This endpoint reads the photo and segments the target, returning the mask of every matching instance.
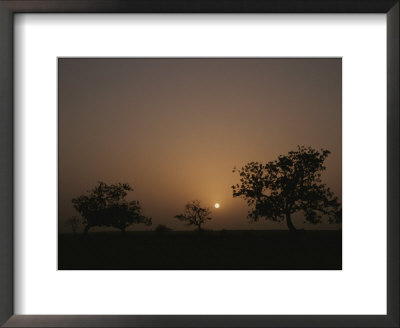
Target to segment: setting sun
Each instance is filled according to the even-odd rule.
[[[220,205],[219,203],[215,203],[214,207],[215,205],[215,209],[216,207],[217,209],[221,206]]]

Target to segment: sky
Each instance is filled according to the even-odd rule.
[[[342,66],[340,58],[308,59],[235,58],[206,59],[184,58],[107,58],[101,59],[60,58],[58,63],[59,175],[59,231],[64,232],[71,230],[64,224],[67,219],[78,214],[72,207],[71,199],[83,194],[101,181],[108,183],[128,182],[135,190],[129,193],[127,200],[140,200],[144,214],[152,218],[154,226],[132,225],[131,230],[149,230],[161,223],[175,230],[193,229],[173,217],[182,212],[187,202],[196,199],[212,210],[212,219],[203,227],[207,229],[287,229],[286,224],[264,220],[250,224],[246,217],[249,209],[245,200],[232,197],[232,185],[239,182],[238,174],[231,171],[235,166],[239,168],[251,161],[267,162],[296,149],[298,145],[327,149],[332,152],[327,159],[323,180],[341,201],[342,179]],[[337,225],[324,224],[314,225],[304,224],[301,216],[297,215],[293,220],[297,228],[314,229],[338,229]],[[219,209],[214,208],[215,203],[221,204]]]

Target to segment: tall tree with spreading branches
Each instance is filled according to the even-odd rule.
[[[175,216],[178,220],[185,222],[185,223],[190,226],[192,225],[197,226],[198,231],[202,230],[201,226],[211,219],[210,214],[211,216],[211,211],[209,208],[205,208],[201,207],[200,201],[196,200],[187,203],[185,206],[184,212]]]
[[[292,215],[297,212],[303,212],[306,221],[315,224],[320,223],[323,216],[327,216],[332,224],[341,222],[341,206],[331,190],[322,182],[321,173],[326,169],[324,162],[330,152],[324,149],[318,150],[308,147],[298,146],[297,151],[291,151],[286,155],[280,155],[277,160],[268,162],[264,164],[257,162],[250,162],[240,169],[232,170],[239,173],[240,183],[233,186],[233,197],[240,197],[246,200],[251,209],[247,217],[252,221],[257,221],[261,217],[275,221],[285,220],[290,231],[296,230],[292,220]]]
[[[128,192],[133,190],[128,183],[121,183],[108,185],[103,182],[99,182],[93,189],[88,191],[85,195],[72,199],[73,206],[82,217],[85,225],[84,234],[87,234],[90,228],[95,226],[104,227],[112,227],[120,229],[124,233],[129,226],[135,223],[142,223],[146,225],[151,225],[152,220],[143,215],[141,206],[139,202],[134,200],[130,201],[125,200]]]

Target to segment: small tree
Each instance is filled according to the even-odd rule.
[[[154,231],[159,235],[163,235],[171,231],[171,229],[167,227],[168,226],[162,224],[158,224]]]
[[[65,222],[65,226],[67,226],[71,227],[73,234],[76,234],[77,229],[79,225],[80,221],[76,216],[74,216],[70,218]]]
[[[183,213],[175,216],[178,220],[185,222],[190,226],[193,225],[197,226],[198,231],[202,231],[201,226],[207,222],[205,221],[211,220],[212,218],[208,216],[212,214],[209,208],[205,208],[201,207],[200,202],[201,201],[196,200],[192,200],[194,201],[189,202],[185,205],[185,209]]]
[[[73,206],[83,218],[83,222],[86,226],[83,233],[86,235],[91,227],[98,226],[114,227],[120,229],[124,234],[127,227],[134,223],[142,223],[147,225],[151,225],[151,219],[143,216],[141,207],[138,201],[126,201],[127,192],[133,190],[128,183],[121,183],[108,185],[102,181],[85,195],[72,199]]]
[[[341,222],[341,207],[337,199],[326,185],[321,181],[321,172],[325,170],[324,162],[330,151],[321,149],[320,151],[304,147],[298,146],[297,151],[290,151],[286,156],[280,155],[277,160],[269,162],[264,165],[257,162],[250,162],[239,170],[233,169],[238,172],[240,177],[240,183],[233,186],[233,197],[241,197],[247,201],[248,205],[252,208],[249,212],[248,218],[253,221],[257,221],[261,216],[276,221],[286,220],[289,230],[296,230],[292,222],[292,214],[299,211],[303,212],[306,221],[315,224],[320,222],[323,215],[329,216],[329,222]]]

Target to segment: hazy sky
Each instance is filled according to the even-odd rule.
[[[101,180],[107,183],[128,182],[134,189],[128,198],[141,201],[145,215],[153,218],[153,228],[162,223],[174,229],[188,229],[185,225],[172,217],[181,212],[187,201],[198,199],[206,206],[212,207],[213,220],[204,225],[205,229],[286,229],[286,224],[266,221],[250,224],[246,218],[248,207],[244,200],[232,197],[231,186],[239,181],[238,175],[231,172],[234,166],[240,167],[251,161],[270,161],[300,145],[329,149],[331,153],[326,162],[327,169],[323,176],[324,180],[341,200],[342,168],[341,59],[59,59],[59,213],[60,231],[67,230],[62,224],[69,217],[77,214],[71,205],[71,199],[82,194]],[[304,225],[299,217],[294,223],[300,229]],[[141,225],[133,225],[132,229],[148,229]],[[312,228],[334,228],[333,226],[321,225]],[[216,202],[222,204],[218,210],[213,207]]]

